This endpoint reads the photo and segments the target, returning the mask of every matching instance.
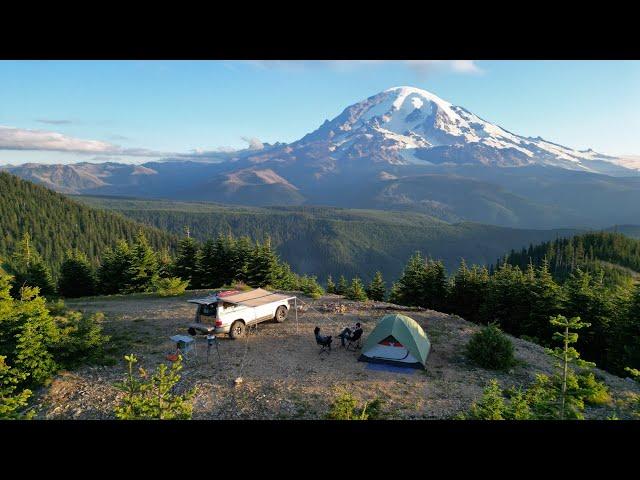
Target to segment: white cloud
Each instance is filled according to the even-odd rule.
[[[254,137],[252,137],[242,136],[241,139],[249,144],[249,149],[254,150],[260,150],[264,148],[263,142],[261,142],[258,138]]]
[[[403,62],[418,74],[422,76],[438,72],[449,72],[465,74],[477,74],[483,72],[473,60],[408,60]]]
[[[75,123],[71,120],[65,119],[48,119],[40,118],[35,120],[37,121],[37,122],[46,124],[55,125],[65,125]]]
[[[251,60],[246,63],[262,69],[279,69],[291,71],[302,70],[306,68],[310,68],[327,67],[339,71],[351,71],[363,68],[375,68],[387,64],[393,63],[405,65],[420,77],[435,73],[475,74],[482,73],[482,71],[475,61],[471,60]]]
[[[151,157],[165,154],[142,148],[123,148],[117,145],[101,141],[80,139],[72,137],[56,132],[41,130],[33,130],[4,126],[0,126],[0,150],[37,150],[94,154],[121,155]]]

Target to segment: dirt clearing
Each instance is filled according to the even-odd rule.
[[[214,347],[207,364],[205,336],[197,336],[197,358],[185,364],[179,389],[197,388],[193,419],[318,419],[325,415],[339,387],[349,390],[361,401],[383,398],[389,419],[443,419],[465,410],[478,398],[489,379],[497,378],[503,386],[525,385],[533,381],[535,373],[552,373],[552,363],[541,346],[513,338],[517,357],[523,364],[506,373],[490,371],[473,366],[463,356],[463,347],[479,327],[458,317],[433,311],[393,310],[410,316],[423,327],[432,344],[426,371],[416,370],[412,375],[370,370],[367,363],[356,361],[361,352],[345,351],[335,337],[332,353],[319,355],[313,332],[315,325],[321,326],[323,334],[336,335],[346,326],[361,322],[365,338],[391,305],[351,302],[331,294],[316,300],[298,297],[313,307],[299,313],[297,325],[293,310],[284,323],[262,323],[244,339],[232,340],[224,336],[219,339],[220,361]],[[175,348],[169,337],[176,334],[187,334],[187,325],[194,320],[195,306],[185,300],[204,296],[208,291],[192,291],[179,298],[127,297],[108,297],[66,302],[69,307],[89,312],[100,311],[106,313],[105,330],[121,353],[134,353],[147,371],[154,370]],[[121,355],[115,365],[88,367],[59,374],[48,387],[37,394],[38,419],[113,419],[113,408],[122,394],[113,385],[124,378],[125,362]],[[597,370],[616,398],[640,390],[634,383]],[[605,418],[612,409],[594,408],[587,411],[587,418]],[[233,381],[241,375],[243,382],[236,386]]]

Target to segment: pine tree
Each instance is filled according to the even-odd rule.
[[[345,295],[348,299],[356,301],[367,301],[367,295],[365,291],[364,287],[359,277],[354,277],[352,280],[350,285]]]
[[[559,380],[560,419],[565,419],[568,413],[574,418],[580,418],[580,412],[584,407],[581,396],[577,395],[573,395],[567,390],[571,387],[573,391],[578,387],[575,375],[570,369],[571,364],[583,368],[595,367],[594,363],[582,360],[577,350],[569,345],[576,343],[578,339],[578,334],[570,331],[584,328],[589,326],[589,324],[581,321],[580,317],[575,317],[568,319],[562,315],[558,315],[550,318],[551,325],[562,328],[560,332],[555,332],[553,338],[562,341],[563,347],[557,347],[552,350],[548,349],[545,351],[560,361],[556,365],[560,370]]]
[[[98,270],[99,288],[102,293],[107,294],[114,294],[123,292],[128,284],[129,278],[129,273],[133,259],[130,247],[126,241],[120,240],[113,249],[107,249],[104,253],[101,264]]]
[[[137,362],[137,358],[132,354],[125,356],[128,365],[128,372],[126,380],[116,386],[127,394],[120,405],[115,407],[116,418],[125,420],[146,419],[172,420],[179,419],[191,419],[193,408],[192,402],[196,392],[196,387],[184,393],[175,393],[175,387],[180,380],[179,372],[182,368],[182,358],[172,364],[169,370],[165,364],[161,364],[153,375],[149,376],[145,370],[140,367],[139,372],[140,380],[135,378],[133,372],[133,365]]]
[[[522,327],[522,333],[546,343],[551,339],[552,334],[548,320],[550,315],[556,315],[563,311],[564,301],[562,288],[554,281],[549,271],[548,261],[545,259],[540,267],[533,271],[533,265],[530,270],[534,273],[528,275],[529,290],[529,296],[531,303],[528,318]]]
[[[167,278],[171,276],[172,259],[168,249],[166,247],[161,249],[157,251],[158,269],[158,276],[162,278]]]
[[[477,323],[482,321],[481,313],[482,307],[486,297],[489,280],[489,273],[486,267],[481,268],[475,265],[469,270],[464,259],[462,259],[460,266],[454,277],[448,297],[447,301],[448,309],[465,319]]]
[[[202,275],[200,268],[202,264],[202,258],[200,255],[200,251],[197,241],[191,237],[188,236],[181,239],[178,245],[177,253],[173,268],[173,274],[183,280],[188,280],[191,288],[199,288],[200,282]]]
[[[440,261],[429,260],[426,265],[425,276],[423,277],[421,306],[436,310],[444,310],[445,308],[448,290],[446,272],[443,263]]]
[[[55,294],[55,285],[51,273],[49,269],[41,258],[37,257],[32,261],[27,270],[26,278],[24,284],[33,287],[37,287],[41,295],[49,296]]]
[[[219,234],[215,243],[215,261],[217,261],[217,279],[216,284],[219,286],[232,284],[234,282],[236,269],[233,263],[235,254],[235,241],[231,235],[225,235]]]
[[[5,363],[6,357],[0,355],[0,420],[5,419],[18,419],[22,417],[20,411],[26,407],[32,392],[28,389],[22,389],[19,385],[24,379],[25,375],[18,372]]]
[[[222,285],[219,280],[219,260],[217,257],[217,251],[216,244],[213,240],[209,239],[203,245],[201,249],[201,254],[199,255],[200,265],[197,266],[201,276],[201,286],[204,288],[215,288]]]
[[[59,339],[59,333],[54,320],[50,315],[46,307],[45,298],[40,296],[37,288],[25,287],[21,290],[20,302],[14,302],[14,315],[21,319],[15,335],[14,350],[9,357],[17,370],[28,374],[26,385],[38,385],[43,383],[55,373],[58,366],[48,348]]]
[[[566,299],[564,314],[571,317],[578,316],[585,322],[590,324],[589,328],[581,335],[577,347],[586,357],[602,365],[608,365],[614,362],[611,358],[612,353],[612,325],[618,325],[622,320],[625,308],[618,304],[622,302],[616,291],[612,291],[604,284],[602,274],[592,274],[579,268],[570,275],[565,285]]]
[[[617,364],[619,372],[625,371],[628,365],[640,366],[640,320],[640,288],[640,282],[635,288],[632,296],[624,313],[623,321],[618,324],[615,339],[619,351]]]
[[[485,300],[482,305],[480,315],[483,321],[496,321],[502,330],[516,336],[521,335],[523,326],[528,321],[530,305],[529,298],[529,285],[525,280],[525,276],[519,267],[503,262],[489,279]]]
[[[426,300],[424,288],[427,274],[426,262],[418,251],[409,260],[400,278],[395,284],[393,292],[393,298],[392,302],[400,305],[417,306],[423,306]]]
[[[252,253],[252,247],[251,240],[246,236],[242,236],[236,241],[234,246],[233,263],[234,270],[233,275],[235,280],[243,282],[247,282],[248,269]]]
[[[324,292],[322,288],[317,281],[316,276],[309,276],[305,275],[300,278],[299,282],[300,286],[300,290],[306,295],[312,298],[316,299],[321,297]]]
[[[376,301],[382,301],[385,299],[386,291],[386,287],[381,272],[377,271],[374,277],[369,285],[366,290],[366,293],[369,298]]]
[[[483,392],[483,396],[479,402],[472,404],[469,413],[463,417],[464,419],[481,420],[504,420],[505,418],[504,414],[507,409],[501,389],[496,379],[492,379],[484,390]]]
[[[12,295],[19,296],[19,290],[24,286],[33,287],[37,287],[42,295],[52,295],[55,291],[55,286],[50,271],[33,245],[30,234],[25,231],[17,248],[13,254],[9,265],[9,269],[13,276],[13,282]]]
[[[159,277],[158,272],[159,268],[156,254],[148,242],[143,231],[140,230],[131,249],[131,259],[129,267],[127,271],[127,285],[126,290],[129,292],[149,292],[154,290]]]
[[[336,287],[335,283],[334,283],[331,275],[328,275],[326,283],[326,293],[328,294],[332,294],[336,293]]]
[[[339,278],[338,283],[335,290],[335,293],[339,295],[346,295],[348,288],[347,280],[343,274]]]
[[[248,265],[247,274],[247,283],[253,287],[264,287],[277,283],[279,270],[280,270],[278,257],[272,249],[270,239],[267,237],[263,243],[256,245]]]
[[[279,271],[277,276],[277,280],[273,287],[281,290],[290,291],[298,290],[300,286],[299,284],[299,280],[296,274],[292,272],[290,266],[286,262],[282,262],[279,266]]]
[[[70,298],[94,295],[96,293],[97,283],[96,273],[85,254],[76,250],[67,252],[67,256],[62,264],[58,284],[58,293],[64,297]]]

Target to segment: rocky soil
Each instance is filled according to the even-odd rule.
[[[430,310],[397,307],[390,304],[350,302],[333,294],[316,300],[300,297],[298,320],[292,310],[285,324],[263,323],[244,340],[219,339],[220,361],[214,348],[207,363],[205,337],[198,337],[197,357],[185,364],[179,389],[188,389],[197,386],[193,415],[195,419],[315,419],[324,417],[339,389],[347,389],[362,401],[383,398],[387,417],[394,419],[445,419],[468,409],[471,403],[479,398],[489,378],[497,378],[503,386],[525,385],[533,381],[536,373],[552,373],[552,362],[541,347],[523,340],[512,338],[521,364],[508,373],[490,371],[474,366],[464,356],[462,348],[479,327],[458,317]],[[175,348],[169,337],[176,334],[185,334],[194,314],[194,307],[186,299],[204,296],[205,291],[192,291],[179,298],[129,297],[102,297],[67,302],[70,307],[90,312],[101,311],[106,314],[105,333],[111,335],[110,347],[118,354],[114,365],[83,367],[72,372],[61,372],[49,386],[38,392],[36,405],[37,419],[112,419],[114,407],[122,395],[113,385],[125,375],[124,353],[132,352],[138,357],[140,366],[152,372]],[[317,324],[323,333],[337,335],[344,326],[362,322],[365,337],[375,326],[378,320],[392,309],[411,316],[424,328],[432,343],[426,370],[408,374],[370,370],[367,363],[356,361],[360,353],[343,350],[336,341],[332,353],[320,355],[312,331]],[[622,399],[631,392],[640,393],[638,386],[633,382],[596,370],[610,388],[614,399]],[[587,409],[587,418],[606,418],[615,410],[613,406]]]

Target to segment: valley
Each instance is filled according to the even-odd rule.
[[[422,213],[321,207],[254,207],[228,206],[208,203],[91,196],[73,196],[72,198],[91,207],[116,211],[135,221],[179,235],[184,234],[184,228],[188,226],[192,236],[200,240],[214,238],[219,234],[246,235],[255,240],[262,240],[267,234],[283,260],[290,264],[294,271],[318,276],[323,282],[330,273],[335,279],[341,274],[351,277],[359,274],[368,283],[378,269],[387,279],[394,279],[398,277],[406,260],[416,251],[444,262],[449,271],[455,271],[462,257],[470,264],[491,264],[513,248],[517,250],[543,241],[578,234],[580,230],[568,229],[541,230],[508,228],[469,222],[449,223]]]

